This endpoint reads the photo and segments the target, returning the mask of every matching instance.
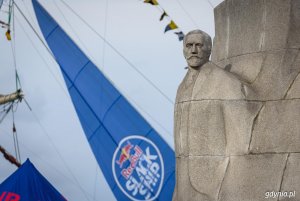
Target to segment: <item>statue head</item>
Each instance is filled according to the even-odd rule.
[[[202,65],[209,61],[209,59],[211,52],[212,44],[211,37],[206,33],[200,30],[193,30],[186,34],[183,41],[183,46],[184,44],[183,51],[184,55],[189,67],[196,69],[200,68]]]

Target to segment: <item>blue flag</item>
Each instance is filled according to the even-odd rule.
[[[88,141],[99,165],[109,185],[117,200],[123,201],[126,200],[154,200],[171,201],[175,183],[175,156],[174,152],[170,147],[142,116],[134,108],[126,99],[80,49],[47,12],[36,0],[32,0],[35,12],[42,32],[56,60],[60,67],[75,108]]]
[[[27,158],[27,161],[17,170],[0,185],[0,201],[67,201],[38,171],[31,162]]]

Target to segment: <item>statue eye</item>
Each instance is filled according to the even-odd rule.
[[[196,46],[198,47],[202,47],[204,45],[201,43],[197,43]]]
[[[186,46],[187,47],[191,47],[193,45],[191,43],[187,43]]]

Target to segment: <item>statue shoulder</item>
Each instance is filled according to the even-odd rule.
[[[193,93],[193,100],[206,99],[245,99],[250,91],[251,91],[247,84],[242,81],[235,75],[221,68],[215,64],[211,62],[207,62],[207,63],[203,65],[196,81]]]

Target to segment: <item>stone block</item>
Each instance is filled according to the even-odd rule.
[[[244,154],[248,153],[249,144],[251,136],[253,122],[263,103],[255,102],[235,101],[205,100],[207,101],[195,101],[191,103],[190,110],[188,132],[189,154],[192,156],[219,155]]]
[[[190,104],[189,102],[186,102],[182,103],[177,103],[175,109],[175,125],[174,130],[175,146],[176,152],[175,150],[176,156],[187,156],[188,154],[188,122],[189,108]]]
[[[283,175],[283,179],[282,184],[280,191],[283,192],[291,192],[295,191],[295,197],[289,197],[291,198],[285,197],[280,197],[279,201],[299,201],[300,199],[300,174],[300,154],[298,153],[291,153],[289,157],[287,162],[285,171]]]
[[[222,102],[218,101],[198,101],[196,102],[192,102],[190,107],[189,124],[189,133],[188,137],[189,145],[189,153],[191,156],[195,156],[216,155],[225,155],[226,151],[226,143],[225,122],[223,112],[223,106]]]
[[[212,55],[211,58],[213,62],[215,62],[223,60],[227,58],[228,50],[228,37],[229,27],[228,25],[229,19],[227,11],[227,6],[225,1],[220,4],[214,9],[215,27],[215,34],[212,51]]]
[[[300,74],[298,74],[298,75],[294,81],[290,89],[287,93],[286,99],[299,98],[300,98]]]
[[[289,32],[290,22],[291,0],[265,0],[263,6],[264,10],[264,14],[262,20],[263,20],[262,35],[262,45],[261,50],[273,50],[287,48],[287,40]]]
[[[229,157],[212,156],[205,156],[203,157],[189,157],[189,163],[188,161],[189,169],[189,176],[192,187],[198,192],[206,195],[212,201],[218,201],[218,194],[229,162]]]
[[[260,72],[254,82],[249,86],[256,92],[252,96],[248,96],[249,99],[258,100],[271,100],[282,99],[286,96],[287,91],[300,71],[300,61],[299,50],[293,49],[283,50],[273,51],[266,53],[266,57],[264,61]]]
[[[176,160],[176,186],[173,201],[181,201],[185,200],[192,201],[211,201],[206,194],[200,193],[195,190],[192,186],[190,181],[189,174],[188,170],[189,158],[185,157],[177,157]]]
[[[258,0],[227,0],[226,3],[228,8],[229,22],[228,53],[228,57],[232,57],[234,56],[256,52],[260,50],[263,32],[263,27],[264,5],[264,1]]]
[[[210,62],[209,62],[202,66],[199,74],[194,86],[192,96],[192,100],[214,100],[218,99],[227,100],[243,100],[251,93],[251,89],[245,85],[235,76],[233,74],[222,69]]]
[[[289,48],[300,48],[300,1],[298,0],[291,0],[291,9],[290,20],[289,35],[287,43]]]
[[[249,83],[253,82],[258,75],[262,67],[262,66],[264,59],[264,53],[260,52],[259,53],[255,53],[244,55],[234,57],[224,60],[221,61],[217,63],[216,64],[222,68],[234,74],[238,77],[245,82]]]
[[[287,154],[263,154],[261,155],[231,156],[229,164],[221,188],[219,196],[219,201],[266,201],[265,194],[268,191],[279,191],[282,175],[286,162]]]
[[[264,51],[292,48],[297,49],[300,47],[300,0],[226,0],[215,8],[215,32],[214,45],[212,53],[212,61],[216,63],[232,57]]]
[[[252,137],[252,141],[250,147],[250,151],[253,153],[259,153],[274,152],[278,153],[283,152],[300,152],[300,126],[299,122],[300,118],[300,100],[296,99],[292,100],[272,101],[266,103],[264,107],[261,111],[254,126]]]
[[[198,77],[199,71],[191,69],[189,69],[182,82],[178,88],[177,93],[176,99],[176,103],[185,102],[190,100],[190,98],[192,95],[193,90],[196,78]]]

